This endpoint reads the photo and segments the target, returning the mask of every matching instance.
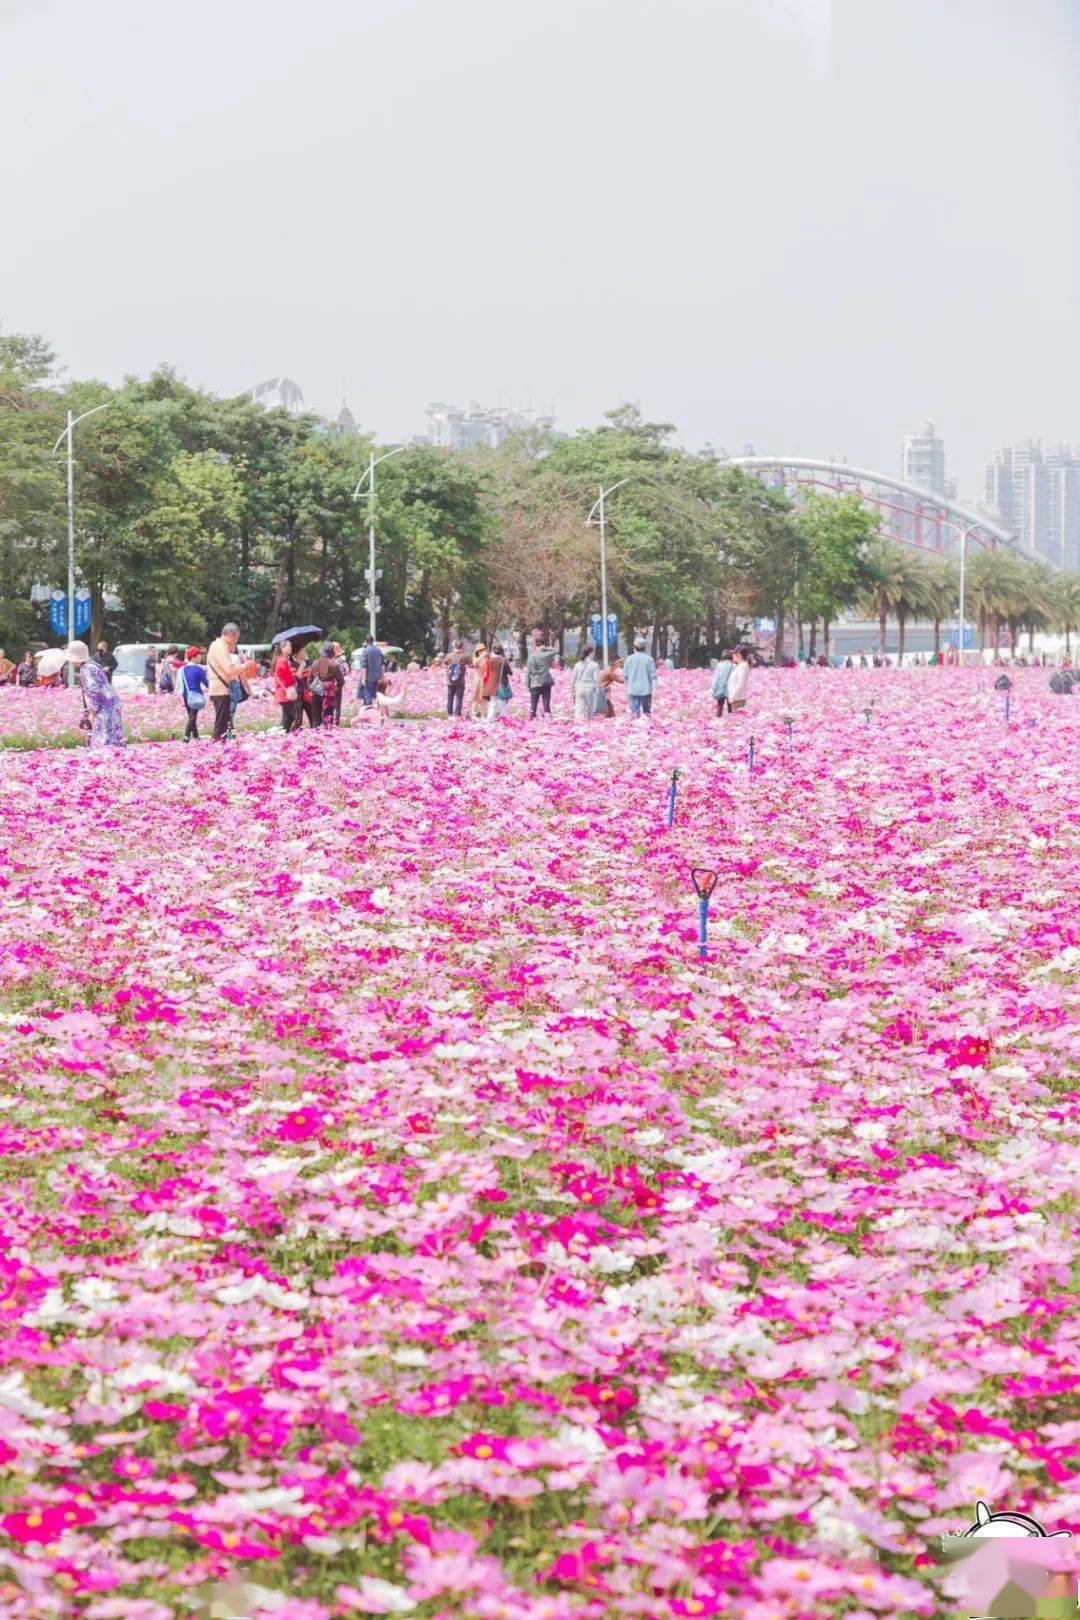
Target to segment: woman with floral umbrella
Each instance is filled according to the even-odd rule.
[[[66,648],[66,661],[78,669],[85,709],[84,724],[89,723],[89,748],[123,747],[125,743],[120,700],[105,670],[91,661],[86,643],[75,641]]]

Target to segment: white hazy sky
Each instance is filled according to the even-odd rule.
[[[563,427],[589,424],[623,398],[676,425],[682,442],[847,458],[896,471],[902,431],[932,415],[965,493],[975,493],[985,452],[1016,437],[1080,438],[1079,182],[1080,0],[543,0],[0,0],[0,182],[6,242],[0,265],[0,317],[6,329],[46,333],[72,373],[115,380],[168,359],[192,381],[231,394],[280,371],[295,377],[316,408],[337,408],[343,384],[358,419],[390,439],[421,430],[428,400],[553,404]]]

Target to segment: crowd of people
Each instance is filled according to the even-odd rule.
[[[367,638],[352,669],[340,643],[328,640],[310,647],[308,638],[278,639],[267,658],[244,656],[239,649],[240,626],[230,621],[205,650],[197,645],[150,650],[145,661],[144,682],[148,694],[179,696],[185,713],[184,742],[199,741],[199,717],[208,706],[213,711],[212,740],[223,741],[233,737],[237,708],[255,694],[274,696],[284,733],[340,726],[347,684],[356,673],[358,709],[351,722],[388,721],[402,709],[407,690],[406,679],[395,690],[390,677],[396,668],[392,651]],[[516,666],[512,651],[498,640],[469,647],[459,638],[437,663],[446,669],[446,717],[492,723],[507,716],[518,685],[528,700],[529,721],[551,720],[553,694],[559,681],[568,675],[575,721],[616,718],[615,690],[624,688],[627,712],[635,719],[648,719],[652,713],[659,666],[639,633],[628,656],[605,659],[601,647],[586,645],[569,670],[544,630],[536,629],[523,666]],[[120,699],[111,682],[118,664],[104,641],[92,653],[84,642],[74,641],[63,654],[53,653],[74,669],[84,702],[80,724],[91,747],[123,746],[124,736]],[[710,694],[718,718],[745,710],[752,668],[768,663],[753,646],[740,645],[723,652],[712,668]],[[63,683],[62,664],[43,675],[29,652],[15,665],[0,647],[0,684],[24,686]],[[1076,679],[1067,656],[1050,684],[1056,694],[1070,695]],[[856,668],[855,657],[829,661],[822,657],[804,663],[836,668]],[[858,654],[858,667],[869,667],[869,656]],[[889,660],[874,655],[873,667],[884,667]]]

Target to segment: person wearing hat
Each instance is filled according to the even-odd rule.
[[[184,735],[185,742],[199,739],[198,724],[198,714],[206,705],[206,695],[209,682],[206,669],[199,661],[200,648],[190,645],[185,652],[184,662],[177,676],[177,687],[184,703],[187,715],[187,723]]]
[[[634,642],[634,652],[627,657],[623,666],[623,673],[631,714],[635,718],[651,715],[653,693],[656,675],[656,662],[646,651],[646,641],[644,635],[637,635]]]
[[[84,724],[89,730],[88,744],[89,748],[123,747],[125,743],[120,700],[112,685],[107,672],[91,660],[89,650],[84,642],[77,641],[69,644],[65,653],[66,660],[77,670],[84,703]]]

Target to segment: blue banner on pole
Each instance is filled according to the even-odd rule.
[[[964,648],[968,649],[973,646],[974,638],[974,631],[972,626],[965,626],[964,633]],[[956,628],[949,632],[949,642],[951,646],[955,648],[959,646],[959,632]]]
[[[84,635],[89,628],[92,620],[92,599],[90,590],[84,586],[75,591],[74,606],[74,621],[76,638]]]
[[[602,641],[602,620],[600,614],[593,614],[590,619],[590,634],[595,645],[600,646]],[[608,634],[607,638],[609,645],[617,643],[619,630],[617,615],[608,613]]]
[[[51,629],[58,634],[67,634],[67,600],[65,594],[61,591],[53,591],[50,596],[49,603],[49,621]]]

